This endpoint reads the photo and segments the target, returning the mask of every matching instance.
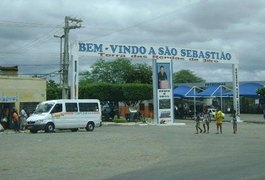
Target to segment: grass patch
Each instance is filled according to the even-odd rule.
[[[115,118],[114,117],[113,122],[118,123],[127,123],[127,120],[124,118]]]

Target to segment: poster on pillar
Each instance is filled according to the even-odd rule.
[[[172,61],[156,61],[157,77],[157,92],[158,110],[158,114],[157,112],[159,122],[160,124],[169,123],[173,123],[174,116],[173,111],[173,102],[172,73]]]

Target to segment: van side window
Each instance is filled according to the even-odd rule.
[[[67,112],[78,112],[78,110],[77,103],[65,103],[66,111]]]
[[[99,111],[98,104],[99,103],[79,103],[79,106],[80,112],[98,112]]]
[[[56,104],[52,110],[51,113],[63,112],[62,111],[62,104]]]

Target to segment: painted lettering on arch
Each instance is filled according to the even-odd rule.
[[[94,43],[92,42],[79,42],[78,47],[78,52],[82,54],[82,53],[86,53],[92,56],[106,57],[113,58],[121,57],[125,58],[148,59],[172,60],[190,61],[194,62],[213,63],[228,63],[233,64],[238,63],[236,57],[232,53],[223,51],[198,50],[185,48],[179,48],[171,46],[155,46],[137,45],[115,44]]]

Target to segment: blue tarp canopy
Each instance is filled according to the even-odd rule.
[[[239,87],[239,95],[242,96],[257,96],[258,94],[256,93],[257,89],[261,88],[264,86],[258,83],[243,83],[245,84],[240,84]],[[233,94],[232,92],[228,93],[225,93],[230,96],[230,95],[234,95]]]
[[[210,86],[209,86],[204,90],[202,92],[198,93],[198,96],[209,97],[216,96],[220,97],[221,96],[228,96],[229,91],[228,93],[227,89],[228,88],[226,88],[222,85],[212,85]]]
[[[173,94],[174,92],[174,97],[194,97],[194,95],[196,96],[197,97],[214,97],[212,96],[219,97],[224,97],[233,96],[233,92],[232,91],[228,91],[226,87],[222,85],[212,85],[207,87],[206,89],[199,93],[196,90],[197,87],[191,87],[183,85],[184,86],[179,86],[174,89]],[[264,86],[262,84],[256,83],[245,83],[239,85],[239,95],[242,96],[253,96],[251,97],[257,96],[257,92],[256,94],[257,89],[261,88]],[[195,90],[195,94],[194,93],[194,89]]]
[[[173,91],[174,97],[193,97],[195,96],[193,95],[198,96],[198,93],[196,91],[196,87],[183,86],[180,86],[176,87]],[[195,88],[195,92],[194,94],[194,90]]]
[[[186,93],[188,93],[192,88],[193,87],[185,86],[180,86],[176,87],[173,91],[174,97],[185,97]]]

